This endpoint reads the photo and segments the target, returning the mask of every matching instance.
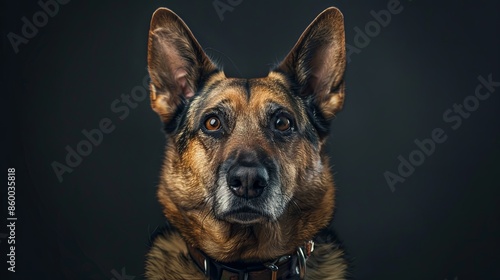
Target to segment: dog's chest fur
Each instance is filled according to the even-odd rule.
[[[148,254],[146,264],[146,275],[147,279],[156,280],[183,280],[187,279],[194,280],[207,280],[206,276],[202,273],[190,256],[187,245],[179,233],[174,230],[169,229],[162,232],[154,239],[152,246]],[[337,280],[346,279],[347,269],[347,264],[344,258],[344,252],[334,243],[330,242],[328,243],[316,243],[315,248],[311,255],[307,261],[306,280]]]

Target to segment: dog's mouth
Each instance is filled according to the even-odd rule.
[[[222,219],[230,223],[236,223],[245,225],[249,225],[259,223],[270,220],[271,218],[268,214],[261,210],[248,206],[243,206],[229,211],[221,215]]]

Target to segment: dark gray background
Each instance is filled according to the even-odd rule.
[[[141,278],[149,233],[164,222],[155,194],[164,142],[160,121],[144,99],[123,121],[110,108],[111,103],[141,84],[145,75],[147,35],[151,15],[158,6],[169,7],[181,16],[210,55],[223,63],[229,75],[247,77],[264,76],[272,64],[283,58],[312,19],[327,6],[337,6],[344,12],[347,44],[355,46],[355,27],[363,28],[373,19],[369,12],[385,9],[389,1],[303,1],[294,5],[289,1],[244,1],[220,19],[211,1],[72,1],[65,5],[15,54],[7,38],[9,32],[20,33],[23,15],[30,19],[40,8],[35,1],[2,1],[2,78],[3,146],[7,156],[2,168],[15,167],[17,171],[17,273],[8,275],[13,279],[124,279]],[[474,93],[480,75],[499,81],[500,10],[496,1],[434,1],[402,0],[403,11],[392,18],[360,53],[351,55],[347,73],[347,96],[345,108],[333,123],[328,147],[338,188],[337,207],[334,226],[354,262],[353,275],[356,279],[500,279],[500,194],[498,181],[500,149],[499,87],[455,131],[443,119],[443,113]],[[60,183],[51,168],[52,161],[64,162],[67,144],[74,148],[84,137],[80,131],[97,128],[100,119],[111,118],[116,128]],[[413,140],[429,138],[434,128],[442,128],[448,137],[403,183],[398,183],[392,193],[383,175],[385,171],[397,172],[399,154],[406,158],[416,147]],[[6,239],[0,239],[2,276],[6,271]],[[6,214],[6,191],[1,190],[2,214]],[[2,225],[0,234],[7,231]]]

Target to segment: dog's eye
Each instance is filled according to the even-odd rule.
[[[275,129],[276,129],[282,132],[289,130],[291,126],[291,120],[287,117],[283,115],[280,115],[276,117],[274,125]]]
[[[213,116],[212,116],[208,118],[207,118],[205,122],[205,128],[209,131],[214,131],[219,130],[221,126],[221,122],[217,117]]]

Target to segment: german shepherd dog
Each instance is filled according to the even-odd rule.
[[[150,24],[148,48],[148,69],[150,76],[150,99],[153,110],[160,116],[167,137],[165,157],[157,192],[158,198],[169,224],[152,240],[151,248],[147,256],[145,272],[147,279],[323,279],[346,279],[348,266],[342,250],[327,230],[332,218],[334,207],[334,182],[324,148],[331,121],[342,107],[344,100],[344,75],[346,60],[343,16],[338,9],[331,7],[322,12],[306,29],[285,59],[269,72],[268,77],[249,79],[228,77],[211,61],[184,22],[172,10],[161,8],[155,11]]]

